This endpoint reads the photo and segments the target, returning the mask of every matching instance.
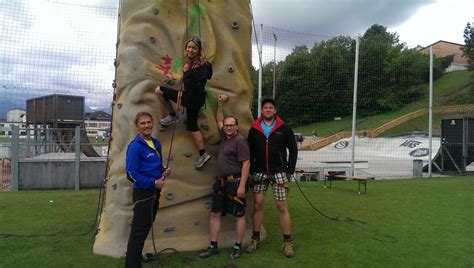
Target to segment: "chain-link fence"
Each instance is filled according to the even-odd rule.
[[[105,175],[106,162],[106,158],[108,151],[108,145],[106,141],[90,141],[86,134],[85,129],[78,126],[74,128],[51,128],[47,127],[25,128],[19,128],[15,126],[11,129],[12,137],[10,152],[11,158],[7,159],[10,164],[10,170],[7,174],[11,175],[9,183],[7,177],[5,177],[5,184],[11,186],[12,190],[25,189],[86,188],[95,187],[99,187]]]

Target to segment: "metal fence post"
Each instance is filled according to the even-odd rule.
[[[27,125],[26,130],[26,142],[27,152],[27,156],[28,158],[32,156],[31,155],[30,149],[31,150],[30,146],[31,140],[30,133],[30,129],[29,125]]]
[[[81,126],[76,126],[75,131],[74,141],[75,143],[75,168],[74,172],[75,186],[75,190],[79,190],[80,188],[80,164],[81,150],[80,148],[81,138],[80,136]]]
[[[11,151],[11,167],[12,171],[11,176],[12,176],[11,183],[11,191],[18,191],[19,189],[19,126],[13,125],[12,126],[12,130]]]
[[[50,147],[51,143],[51,141],[50,137],[51,133],[50,129],[46,129],[45,132],[45,153],[51,153],[52,151]]]

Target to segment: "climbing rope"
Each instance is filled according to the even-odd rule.
[[[164,249],[159,252],[157,251],[154,236],[153,219],[151,219],[151,233],[152,243],[154,254],[154,256],[149,256],[148,260],[151,262],[157,262],[159,267],[163,267],[163,263],[159,260],[159,256],[165,251],[169,251],[178,252],[175,248],[168,248]],[[174,142],[175,133],[176,129],[176,116],[173,125],[171,135],[171,140],[169,145],[169,149],[166,163],[165,168],[166,169],[169,167],[171,159],[171,155]],[[180,113],[182,105],[182,98],[184,90],[184,78],[181,81],[180,89],[178,93],[176,105],[176,114]],[[188,40],[189,22],[189,0],[186,0],[186,15],[185,40]],[[198,14],[198,18],[199,37],[201,36],[200,21],[200,11],[199,0],[197,2]],[[154,202],[152,202],[151,207],[151,213],[153,213],[153,208]],[[201,43],[201,52],[202,54],[203,47],[202,40]],[[152,198],[156,198],[156,191],[154,195]]]
[[[180,84],[180,90],[178,90],[178,93],[176,107],[176,112],[177,114],[181,112],[182,104],[182,98],[184,90],[184,79],[182,79]],[[171,139],[169,147],[168,156],[165,168],[168,168],[171,158],[172,148],[173,146],[176,127],[176,118],[175,116],[175,121],[173,124],[171,135]],[[186,13],[185,20],[186,18],[185,36],[185,40],[190,40],[188,39],[189,33],[189,0],[186,0],[186,4],[185,5],[186,9]],[[197,3],[197,12],[198,28],[199,38],[201,38],[201,34],[200,11],[200,0],[198,0]],[[201,53],[203,53],[203,42],[201,39]],[[184,51],[186,48],[185,46]]]

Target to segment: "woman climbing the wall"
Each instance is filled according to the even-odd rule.
[[[202,44],[199,37],[194,37],[186,41],[185,46],[183,74],[183,86],[184,90],[181,101],[182,105],[186,107],[186,130],[190,131],[197,146],[199,151],[199,156],[195,164],[196,168],[201,168],[212,157],[206,151],[202,134],[197,125],[197,121],[201,107],[204,105],[206,97],[205,86],[207,82],[212,76],[212,66],[206,59],[202,49]],[[171,101],[179,104],[179,91],[165,86],[158,86],[155,90],[159,100],[168,113],[164,118],[160,119],[160,122],[163,126],[167,126],[177,122],[181,119],[179,114],[173,108]]]

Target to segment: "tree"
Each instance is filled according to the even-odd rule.
[[[387,99],[392,99],[393,95],[387,81],[386,65],[392,48],[400,49],[399,39],[397,34],[388,32],[385,26],[374,24],[365,32],[361,39],[359,62],[359,85],[358,108],[360,115],[365,116],[372,115],[377,113],[391,110],[394,106],[388,105]]]
[[[305,46],[296,46],[290,54],[282,61],[278,62],[276,76],[277,89],[276,96],[278,111],[293,128],[311,123],[331,120],[335,117],[343,117],[351,114],[353,94],[355,50],[355,40],[345,36],[339,36],[327,40],[316,42],[310,50]],[[421,53],[415,49],[408,49],[405,44],[399,43],[398,34],[388,32],[384,26],[378,25],[372,25],[361,38],[358,75],[358,116],[363,117],[398,109],[404,105],[418,100],[426,94],[427,90],[426,84],[429,80],[429,56]],[[272,96],[273,76],[273,61],[262,66],[263,74],[262,94],[263,98]],[[435,58],[433,69],[434,80],[438,79],[453,60],[453,56],[447,56],[443,58]],[[254,68],[252,72],[252,83],[257,89],[258,73]],[[256,115],[257,105],[256,101],[257,91],[254,91],[254,115]]]
[[[465,44],[463,50],[463,56],[467,58],[469,65],[469,70],[474,70],[474,25],[472,25],[468,22],[464,30],[464,40]]]
[[[297,126],[302,124],[312,122],[301,118],[308,115],[311,113],[312,102],[307,99],[312,86],[313,79],[308,79],[308,77],[312,77],[312,66],[310,54],[306,46],[296,46],[293,50],[293,52],[287,56],[282,64],[277,67],[279,71],[277,79],[278,89],[276,93],[276,97],[278,109],[278,114],[285,114],[285,121],[292,126]]]

